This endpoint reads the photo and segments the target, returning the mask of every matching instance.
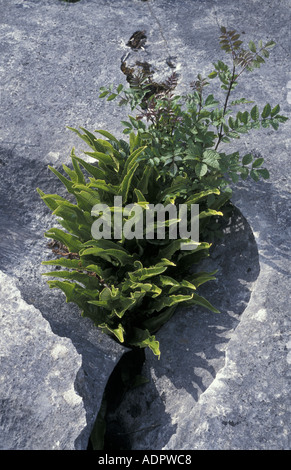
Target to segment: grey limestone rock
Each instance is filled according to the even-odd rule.
[[[264,157],[271,174],[270,182],[244,183],[236,187],[232,201],[245,218],[249,231],[254,233],[253,250],[257,245],[257,259],[240,241],[229,257],[224,247],[225,258],[220,265],[223,269],[216,291],[206,286],[206,293],[212,302],[222,302],[222,316],[213,318],[213,314],[196,311],[179,311],[157,335],[161,344],[162,356],[159,362],[148,353],[143,372],[150,382],[129,393],[122,405],[109,416],[109,425],[122,422],[120,437],[128,436],[134,449],[198,449],[202,450],[261,449],[290,449],[290,286],[290,179],[289,174],[290,126],[289,122],[279,130],[279,136],[266,130],[240,140],[234,149]],[[251,10],[247,2],[194,2],[186,1],[178,4],[159,2],[152,6],[170,45],[174,47],[179,58],[178,64],[184,85],[190,81],[193,68],[202,71],[206,69],[210,55],[216,52],[211,46],[215,28],[220,24],[236,27],[254,38],[274,38],[278,45],[267,65],[255,73],[241,85],[241,96],[253,96],[260,108],[267,102],[279,103],[284,114],[290,115],[290,75],[286,66],[289,60],[286,44],[291,45],[287,19],[290,15],[288,2],[281,2],[279,6],[268,2],[263,5],[253,1]],[[257,274],[250,283],[234,285],[236,279],[243,280],[244,264],[241,255],[245,255]],[[241,304],[236,296],[249,292]],[[231,311],[229,324],[222,322]],[[224,302],[229,295],[229,304]],[[231,240],[235,245],[235,235]]]
[[[79,310],[75,305],[65,303],[65,298],[62,293],[50,290],[42,273],[48,270],[40,262],[54,256],[47,244],[49,240],[44,237],[44,231],[57,223],[40,199],[35,188],[40,185],[46,192],[63,191],[60,187],[45,163],[27,159],[21,159],[18,153],[2,149],[2,156],[1,208],[0,246],[2,255],[0,263],[1,285],[0,311],[5,313],[1,318],[1,351],[7,347],[9,352],[5,360],[0,391],[5,401],[1,410],[3,422],[2,440],[3,448],[16,449],[67,449],[86,449],[91,431],[98,413],[106,384],[111,373],[126,349],[104,335],[93,326],[91,320],[82,318]],[[42,368],[38,364],[37,359],[38,355],[47,359]],[[8,405],[9,393],[17,406]],[[18,301],[8,294],[12,287]],[[18,416],[19,412],[18,407],[24,407],[25,414]],[[70,390],[73,398],[67,404],[64,397],[69,397]],[[26,331],[30,329],[30,342],[27,343]],[[61,359],[56,361],[54,357],[59,350]],[[22,364],[21,357],[25,358],[25,368]],[[39,428],[39,432],[33,432],[33,427]],[[62,357],[65,344],[67,349]],[[48,417],[41,415],[47,411]],[[14,345],[19,347],[19,352]],[[51,425],[55,434],[50,429]]]
[[[53,333],[48,323],[43,317],[40,311],[24,301],[12,277],[0,272],[1,335],[0,339],[1,395],[1,419],[0,448],[5,450],[9,449],[52,450],[64,449],[71,450],[75,448],[75,441],[86,426],[86,414],[82,398],[75,388],[76,377],[81,367],[82,359],[68,338],[61,338]],[[63,422],[68,426],[66,431]]]
[[[282,188],[279,193],[268,185],[269,199],[265,199],[266,187],[263,183],[256,190],[245,187],[240,190],[235,198],[238,206],[246,211],[258,244],[260,272],[247,307],[242,316],[241,321],[233,333],[225,353],[225,364],[217,374],[214,380],[201,396],[196,407],[177,424],[177,429],[165,446],[166,449],[199,449],[286,450],[290,449],[290,291],[289,256],[286,247],[290,240],[287,233],[289,224],[290,206]],[[270,205],[277,203],[281,200],[281,212],[270,211]]]
[[[1,406],[1,447],[6,448],[48,448],[85,449],[108,377],[124,352],[123,348],[102,335],[70,304],[65,304],[61,293],[49,290],[40,274],[44,271],[39,262],[52,256],[42,233],[53,224],[53,219],[36,194],[37,185],[46,192],[61,192],[60,186],[47,169],[48,164],[58,167],[69,162],[70,149],[75,145],[77,155],[84,146],[66,127],[105,128],[118,136],[122,135],[120,120],[125,118],[124,110],[107,101],[98,100],[99,87],[111,83],[127,83],[120,69],[122,57],[131,64],[138,60],[150,63],[159,79],[175,70],[179,75],[178,93],[186,91],[199,72],[206,74],[219,53],[218,40],[220,24],[236,28],[248,39],[274,39],[277,45],[266,66],[256,71],[240,85],[240,96],[253,97],[259,105],[280,103],[282,114],[290,114],[291,77],[288,68],[290,60],[290,5],[288,0],[271,1],[161,0],[142,2],[138,0],[83,0],[72,4],[55,0],[0,0],[1,23],[1,68],[0,186],[1,352],[2,361],[0,390]],[[139,401],[128,402],[122,413],[128,414],[132,447],[147,449],[290,449],[290,338],[290,120],[276,133],[267,129],[241,139],[234,148],[243,153],[254,152],[264,157],[271,174],[270,182],[240,184],[234,193],[233,202],[240,212],[245,231],[236,248],[222,265],[223,244],[212,261],[222,268],[221,281],[213,285],[213,293],[224,312],[218,316],[200,311],[179,313],[159,334],[163,356],[158,364],[148,353],[144,372],[151,381],[139,389]],[[142,48],[134,51],[125,45],[136,30],[146,31],[147,39]]]
[[[159,360],[152,354],[147,352],[142,374],[148,379],[148,383],[129,392],[119,407],[108,415],[108,430],[118,422],[122,429],[122,435],[126,435],[133,449],[162,449],[175,434],[181,423],[197,408],[200,398],[212,383],[225,362],[225,353],[231,338],[251,297],[251,293],[260,271],[257,247],[251,230],[247,222],[240,212],[234,208],[231,220],[223,228],[223,239],[212,248],[210,258],[203,261],[198,270],[210,272],[217,271],[216,280],[206,284],[199,289],[199,293],[211,302],[221,313],[214,314],[200,307],[192,308],[179,307],[171,319],[156,335],[160,343],[161,356]]]

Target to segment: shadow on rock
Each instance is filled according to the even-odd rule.
[[[128,392],[118,409],[108,415],[108,426],[112,426],[112,432],[119,432],[113,427],[118,423],[123,435],[129,440],[131,449],[148,450],[159,450],[165,446],[175,431],[181,415],[185,416],[194,408],[200,396],[208,387],[224,364],[226,348],[232,333],[238,324],[250,298],[253,285],[259,274],[259,261],[256,243],[252,232],[247,222],[238,209],[234,208],[232,218],[223,228],[224,238],[214,246],[210,257],[198,268],[204,271],[218,270],[215,280],[200,287],[199,293],[207,298],[221,313],[215,314],[199,307],[186,309],[180,307],[169,322],[163,326],[156,336],[160,343],[161,359],[159,360],[150,352],[146,351],[146,360],[142,372],[149,382]]]
[[[88,426],[79,437],[76,443],[76,449],[86,449],[90,432],[96,417],[107,381],[113,369],[126,349],[119,345],[94,327],[90,319],[81,317],[81,312],[75,304],[65,302],[65,298],[62,292],[48,288],[47,279],[41,274],[47,271],[47,267],[41,265],[42,261],[54,258],[54,254],[48,246],[49,239],[43,236],[45,231],[57,224],[56,220],[40,198],[36,190],[37,186],[47,193],[55,193],[67,197],[66,191],[61,183],[53,174],[45,163],[25,158],[13,151],[3,148],[1,154],[2,168],[0,195],[0,250],[1,254],[0,263],[0,270],[13,277],[25,302],[37,308],[49,323],[53,333],[61,337],[68,337],[82,358],[82,366],[78,372],[74,385],[78,394],[82,397],[87,416]]]

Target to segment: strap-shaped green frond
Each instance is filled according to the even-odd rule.
[[[129,344],[132,346],[136,346],[142,348],[149,347],[156,356],[160,357],[160,354],[159,343],[153,335],[146,329],[145,330],[140,328],[135,327],[132,330],[132,332],[131,336],[129,340]]]
[[[48,238],[59,241],[71,251],[74,252],[78,253],[80,249],[81,249],[83,245],[77,237],[65,232],[62,230],[58,228],[52,228],[45,232],[45,236]]]

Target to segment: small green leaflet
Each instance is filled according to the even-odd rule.
[[[203,157],[202,159],[203,163],[204,163],[213,168],[219,169],[220,166],[219,161],[220,157],[219,153],[213,150],[209,149],[207,149],[207,150],[203,152]]]
[[[267,118],[271,113],[271,107],[269,103],[267,103],[264,108],[261,116],[262,116],[263,119]]]
[[[252,165],[252,168],[258,168],[263,164],[264,160],[264,158],[259,158],[255,160]]]
[[[252,162],[253,158],[254,157],[250,154],[246,154],[242,159],[242,163],[243,165],[247,165]]]
[[[207,172],[208,168],[206,164],[201,162],[200,162],[196,164],[195,168],[195,172],[198,177],[198,178],[202,178]]]
[[[255,121],[258,121],[259,119],[259,110],[257,105],[255,105],[251,110],[250,114],[252,119]]]
[[[256,53],[256,46],[254,42],[252,41],[250,41],[249,44],[249,48],[251,52]]]

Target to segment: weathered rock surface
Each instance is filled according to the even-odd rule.
[[[0,398],[5,401],[1,419],[3,448],[85,448],[108,377],[124,350],[102,335],[69,304],[64,304],[62,294],[49,290],[41,274],[40,261],[51,256],[42,233],[53,223],[50,214],[40,202],[35,191],[37,186],[48,192],[60,192],[60,186],[46,168],[48,164],[58,166],[69,161],[70,148],[75,145],[77,154],[84,146],[66,127],[104,128],[121,136],[120,120],[125,118],[124,111],[111,103],[98,99],[99,87],[111,83],[127,83],[120,69],[122,57],[134,64],[135,58],[152,64],[159,78],[177,70],[180,78],[178,91],[186,91],[199,72],[207,73],[212,62],[221,57],[217,38],[221,24],[243,31],[246,39],[275,39],[277,46],[266,65],[249,76],[238,88],[238,95],[255,99],[259,106],[269,101],[273,105],[280,103],[283,115],[290,114],[291,77],[288,68],[290,60],[290,6],[288,0],[231,2],[224,0],[193,1],[85,0],[72,4],[55,0],[0,0],[1,24],[1,109],[0,146],[1,193],[0,258],[2,299],[0,303],[3,368],[1,372]],[[240,140],[238,147],[242,153],[256,152],[264,157],[271,174],[270,183],[243,184],[234,194],[233,202],[240,210],[253,231],[258,249],[259,277],[251,271],[242,280],[242,297],[238,297],[234,313],[229,284],[218,283],[216,289],[225,308],[219,317],[203,312],[185,312],[181,317],[180,344],[172,338],[175,323],[169,323],[159,334],[162,352],[160,364],[149,355],[145,372],[151,380],[153,403],[147,406],[156,412],[155,422],[144,418],[142,435],[135,432],[141,424],[139,407],[130,409],[133,443],[136,448],[177,449],[290,449],[288,430],[290,419],[290,319],[290,179],[289,175],[290,121],[276,133],[268,129]],[[142,50],[134,51],[125,45],[136,30],[146,30],[147,40]],[[236,252],[233,281],[245,266]],[[184,362],[175,360],[172,343],[178,345],[184,353]],[[256,254],[247,268],[256,265]],[[29,394],[34,383],[36,387],[31,400]],[[205,352],[201,346],[201,337],[205,343]],[[147,388],[140,388],[141,397]],[[192,330],[187,325],[193,321]]]
[[[271,174],[270,182],[238,184],[232,200],[246,218],[254,235],[258,249],[259,275],[253,285],[245,284],[245,288],[251,291],[243,310],[237,309],[236,300],[238,286],[233,290],[235,280],[243,267],[238,245],[236,256],[232,254],[227,262],[228,278],[223,271],[215,293],[210,286],[208,294],[213,302],[230,295],[230,304],[222,304],[222,316],[216,317],[200,312],[180,312],[157,335],[161,343],[162,357],[158,362],[148,353],[143,372],[150,382],[129,394],[119,410],[109,417],[113,428],[116,420],[122,423],[121,439],[127,438],[134,449],[216,449],[220,450],[241,449],[290,449],[290,286],[290,174],[289,169],[290,139],[290,121],[277,134],[266,130],[242,139],[234,148],[243,153],[253,152],[258,156],[263,156]],[[274,38],[278,45],[266,66],[256,72],[240,86],[240,96],[252,97],[261,108],[267,101],[274,105],[279,103],[283,114],[290,115],[290,93],[291,83],[287,65],[289,61],[290,35],[288,28],[290,13],[288,2],[273,3],[247,2],[184,2],[155,2],[152,7],[169,45],[174,45],[183,84],[189,83],[193,67],[196,72],[208,70],[209,60],[217,52],[213,43],[215,27],[222,24],[236,28],[251,38]],[[233,330],[217,325],[231,309],[240,314],[239,321],[231,323]],[[242,252],[253,262],[252,256],[242,246]],[[179,342],[184,342],[182,349]]]
[[[47,192],[55,191],[61,193],[62,189],[44,162],[22,158],[15,151],[11,153],[2,149],[2,161],[1,206],[0,248],[2,254],[0,264],[2,294],[0,298],[0,310],[5,313],[1,318],[1,356],[4,354],[6,364],[2,366],[3,376],[7,380],[1,382],[1,396],[6,397],[1,409],[3,428],[1,435],[3,448],[16,449],[86,449],[90,433],[100,406],[106,384],[111,373],[126,349],[98,331],[89,319],[81,318],[79,309],[73,304],[66,304],[63,294],[49,289],[46,280],[41,274],[47,271],[40,261],[54,257],[47,244],[49,240],[44,237],[44,231],[57,223],[40,199],[35,189],[39,185]],[[53,358],[59,350],[61,355],[65,344],[67,349],[61,361]],[[38,356],[48,358],[41,368],[37,362]],[[15,403],[15,407],[7,406],[7,400],[10,394]],[[17,296],[17,302],[9,294],[12,284]],[[67,390],[72,391],[72,400],[66,403],[64,397],[69,396]],[[27,412],[23,416],[19,415],[22,405]],[[27,343],[26,332],[28,327],[31,340]],[[9,350],[8,356],[2,352],[2,347]],[[25,368],[21,361],[22,355],[26,360]],[[18,345],[19,353],[15,349],[14,345]]]
[[[241,321],[234,332],[226,350],[225,364],[209,387],[200,397],[198,404],[189,415],[178,422],[176,432],[171,437],[165,447],[167,449],[216,449],[253,449],[286,450],[290,449],[290,291],[289,256],[287,246],[291,243],[288,234],[290,211],[289,195],[281,189],[279,194],[271,184],[262,184],[251,190],[246,186],[239,191],[234,199],[239,207],[247,212],[258,246],[260,265],[260,274],[255,284],[250,301],[242,316]],[[280,204],[280,212],[273,209]],[[265,196],[266,190],[269,196],[267,202]]]
[[[135,449],[161,449],[166,445],[171,437],[175,435],[179,426],[196,408],[200,398],[215,379],[216,375],[225,364],[225,352],[250,298],[259,273],[259,258],[256,243],[249,225],[238,210],[234,208],[232,217],[223,229],[223,239],[218,241],[211,252],[211,256],[199,266],[199,270],[210,272],[217,271],[216,280],[207,283],[199,289],[201,295],[208,299],[221,313],[215,314],[199,307],[186,309],[182,307],[178,309],[170,322],[163,326],[156,336],[160,342],[161,356],[159,360],[152,354],[147,352],[142,374],[148,379],[148,383],[131,391],[126,395],[118,408],[111,411],[108,416],[108,445],[110,446],[110,433],[117,432],[121,443],[127,438],[127,445]],[[117,424],[123,431],[118,433]]]
[[[241,188],[236,199],[237,205],[248,209],[249,219],[252,223],[259,249],[259,274],[253,285],[249,282],[241,286],[240,295],[249,291],[250,297],[246,309],[237,317],[234,313],[240,310],[236,300],[239,284],[235,285],[235,279],[242,279],[239,274],[245,272],[240,256],[240,246],[237,244],[237,258],[231,256],[230,260],[234,260],[236,270],[230,261],[228,276],[223,273],[215,290],[208,288],[208,298],[220,307],[221,300],[219,290],[223,297],[221,313],[216,316],[199,311],[181,311],[156,335],[160,341],[162,355],[159,362],[148,354],[143,373],[149,379],[149,383],[130,393],[118,411],[110,417],[113,424],[116,419],[122,423],[123,434],[119,438],[127,437],[132,448],[141,449],[209,450],[290,449],[290,297],[287,248],[285,234],[288,229],[288,199],[280,199],[281,205],[279,232],[273,230],[278,221],[276,213],[270,213],[268,204],[264,204],[265,184],[259,189],[250,191],[247,187]],[[230,290],[232,294],[229,303],[224,303]],[[249,255],[243,246],[242,254]],[[254,259],[248,258],[252,268]],[[271,194],[277,201],[278,195]]]
[[[75,448],[75,441],[86,426],[86,415],[82,398],[73,387],[82,363],[82,359],[68,338],[61,338],[53,333],[48,323],[43,317],[40,311],[25,302],[11,277],[0,272],[1,335],[0,340],[1,355],[0,362],[1,372],[0,449],[46,449],[50,450],[65,449],[69,450]],[[63,422],[71,424],[65,433]]]

